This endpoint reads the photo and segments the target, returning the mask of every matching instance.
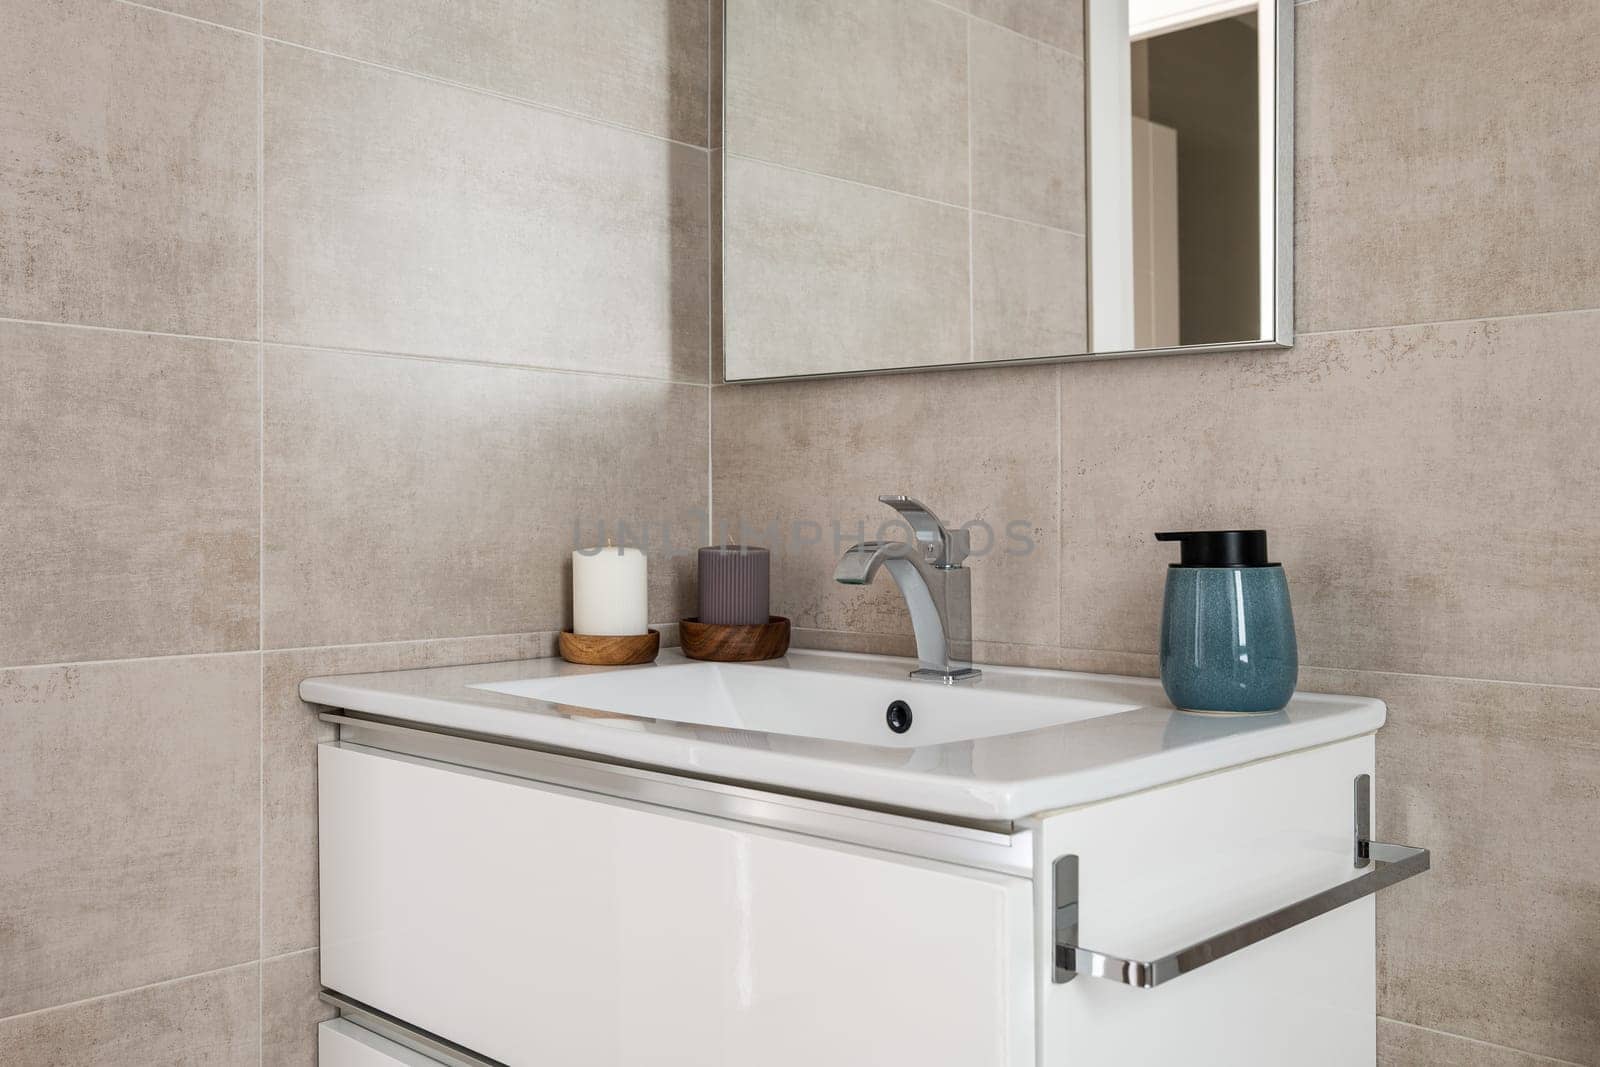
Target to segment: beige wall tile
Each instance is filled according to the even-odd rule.
[[[970,9],[975,16],[997,23],[1019,33],[1065,50],[1077,56],[1083,56],[1084,6],[1075,0],[971,0]]]
[[[1388,724],[1378,735],[1374,830],[1380,839],[1428,847],[1433,853],[1432,870],[1379,898],[1379,1011],[1382,1015],[1510,1047],[1588,1063],[1600,1045],[1600,976],[1584,962],[1600,952],[1600,852],[1588,847],[1600,808],[1600,690],[1314,670],[1303,674],[1304,689],[1377,696],[1389,703]]]
[[[1299,328],[1303,331],[1461,319],[1526,312],[1600,307],[1600,198],[1593,194],[1600,157],[1600,76],[1593,43],[1600,34],[1600,4],[1544,0],[1512,13],[1494,0],[1428,0],[1399,4],[1374,0],[1340,0],[1301,6],[1297,11],[1296,264]]]
[[[726,130],[728,150],[738,155],[953,203],[966,204],[968,186],[966,17],[926,0],[838,0],[777,4],[761,0],[727,0],[729,36]]]
[[[710,10],[708,76],[709,83],[708,102],[709,107],[708,126],[708,143],[711,148],[721,148],[723,140],[724,118],[723,112],[724,100],[724,41],[724,0],[709,0]]]
[[[333,737],[335,730],[317,718],[322,708],[300,701],[298,687],[307,677],[423,668],[554,655],[554,633],[299,650],[267,653],[264,660],[262,710],[262,854],[263,858],[261,952],[269,957],[314,947],[319,944],[316,744]]]
[[[845,631],[797,628],[793,632],[793,647],[800,648],[915,658],[916,654],[914,637],[909,634],[862,633]],[[979,641],[974,644],[973,656],[975,661],[987,664],[1049,669],[1059,669],[1061,665],[1061,650],[1055,647],[998,642]]]
[[[968,215],[967,211],[864,186],[729,157],[724,197],[726,235],[725,263],[726,374],[735,378],[964,362],[970,353]]]
[[[568,0],[478,0],[469,4],[441,4],[427,0],[265,0],[265,26],[272,37],[469,85],[701,146],[706,144],[708,75],[707,0],[631,0],[602,3],[573,3]]]
[[[708,357],[707,153],[646,136],[286,46],[268,45],[266,80],[266,327],[269,339],[284,342],[705,381]]]
[[[258,627],[258,407],[255,346],[47,326],[0,324],[0,526],[0,569],[8,586],[0,601],[0,666],[147,655],[233,650],[255,647]]]
[[[979,210],[1085,233],[1084,81],[1082,61],[1059,50],[977,20],[971,24],[972,206]]]
[[[576,523],[591,538],[602,522],[668,522],[684,556],[673,561],[657,548],[651,558],[651,618],[673,622],[692,607],[692,550],[704,535],[707,473],[706,387],[377,356],[269,347],[266,356],[266,405],[264,606],[266,647],[295,647],[559,629],[569,617],[570,559]]]
[[[885,575],[869,588],[845,587],[831,581],[838,557],[851,543],[883,533],[890,538],[905,536],[892,511],[876,501],[879,494],[901,492],[921,500],[949,523],[985,520],[1000,536],[994,552],[973,561],[974,635],[979,642],[1053,643],[1058,629],[1058,606],[1051,600],[1060,559],[1056,534],[1055,366],[714,389],[713,440],[718,455],[741,457],[715,469],[716,523],[735,529],[740,519],[756,533],[775,521],[783,533],[793,523],[814,523],[773,555],[774,610],[804,628],[874,633],[909,633],[910,623],[903,601]],[[1014,520],[1022,522],[1035,547],[1030,554],[1007,555],[1006,525]],[[985,538],[974,532],[975,551]]]
[[[1064,645],[1141,652],[1155,652],[1165,566],[1176,553],[1150,536],[1160,529],[1265,527],[1290,579],[1303,664],[1576,684],[1600,683],[1593,635],[1600,630],[1600,508],[1588,487],[1600,458],[1600,364],[1592,351],[1600,314],[1566,315],[1304,337],[1293,351],[1074,365],[1063,369],[1064,509]]]
[[[1380,1017],[1378,1021],[1378,1067],[1551,1067],[1569,1062],[1530,1054],[1415,1026]]]
[[[1154,654],[1148,654],[1062,648],[1060,652],[1060,669],[1081,672],[1155,678],[1159,677],[1159,657]]]
[[[0,671],[0,824],[0,1018],[256,959],[258,916],[259,656],[252,654]]]
[[[161,9],[192,18],[216,23],[253,33],[259,29],[261,0],[138,0],[147,6]]]
[[[0,316],[231,337],[256,336],[256,183],[257,47],[246,35],[134,7],[95,0],[60,0],[50,4],[6,3],[0,10],[0,144]]]
[[[265,1067],[318,1067],[318,1023],[337,1016],[337,1011],[319,999],[320,985],[319,953],[313,949],[289,955],[266,959],[261,963],[261,1021],[262,1037],[261,1064]]]
[[[1084,238],[1074,233],[975,213],[972,220],[974,358],[979,361],[1082,353],[1086,350],[1087,284]]]
[[[0,1020],[0,1061],[11,1067],[126,1067],[161,1064],[165,1067],[257,1067],[260,1062],[260,1004],[258,964],[252,963],[40,1012]]]

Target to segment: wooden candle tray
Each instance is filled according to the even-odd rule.
[[[654,662],[660,647],[660,632],[650,628],[645,635],[580,635],[564,630],[559,637],[559,653],[565,661],[578,664],[611,666],[634,665]]]
[[[680,647],[684,655],[692,659],[722,662],[749,662],[779,658],[787,653],[790,641],[790,621],[783,617],[773,616],[764,624],[740,625],[725,625],[705,623],[693,618],[681,620],[679,626]]]

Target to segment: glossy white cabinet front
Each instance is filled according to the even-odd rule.
[[[343,1018],[321,1023],[318,1029],[318,1067],[442,1067],[437,1061],[400,1045]]]
[[[377,750],[328,744],[320,752],[322,975],[324,985],[482,1054],[510,1064],[827,1067],[1022,1067],[1035,1063],[1034,892],[1031,879],[923,860],[622,801]]]

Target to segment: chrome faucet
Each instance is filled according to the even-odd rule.
[[[899,513],[914,535],[911,542],[866,541],[847,550],[836,567],[835,581],[848,585],[868,585],[881,567],[886,567],[910,610],[920,666],[910,676],[950,684],[979,678],[981,673],[971,665],[971,573],[963,564],[970,552],[970,539],[966,529],[950,530],[923,504],[904,495],[883,495],[877,499]]]

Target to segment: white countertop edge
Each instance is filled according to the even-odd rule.
[[[303,700],[428,728],[460,731],[553,749],[582,757],[638,764],[665,772],[725,780],[776,791],[793,791],[950,818],[1009,823],[1050,811],[1096,803],[1322,745],[1370,734],[1385,725],[1387,708],[1380,700],[1351,697],[1352,707],[1333,714],[1230,735],[1222,742],[1145,752],[1128,759],[1022,780],[970,779],[737,746],[706,739],[618,730],[579,720],[540,715],[487,703],[488,696],[463,682],[460,698],[417,694],[372,685],[370,680],[385,675],[309,678],[299,686]],[[1171,708],[1144,707],[1122,715],[1173,715]],[[428,671],[389,672],[396,680]]]

